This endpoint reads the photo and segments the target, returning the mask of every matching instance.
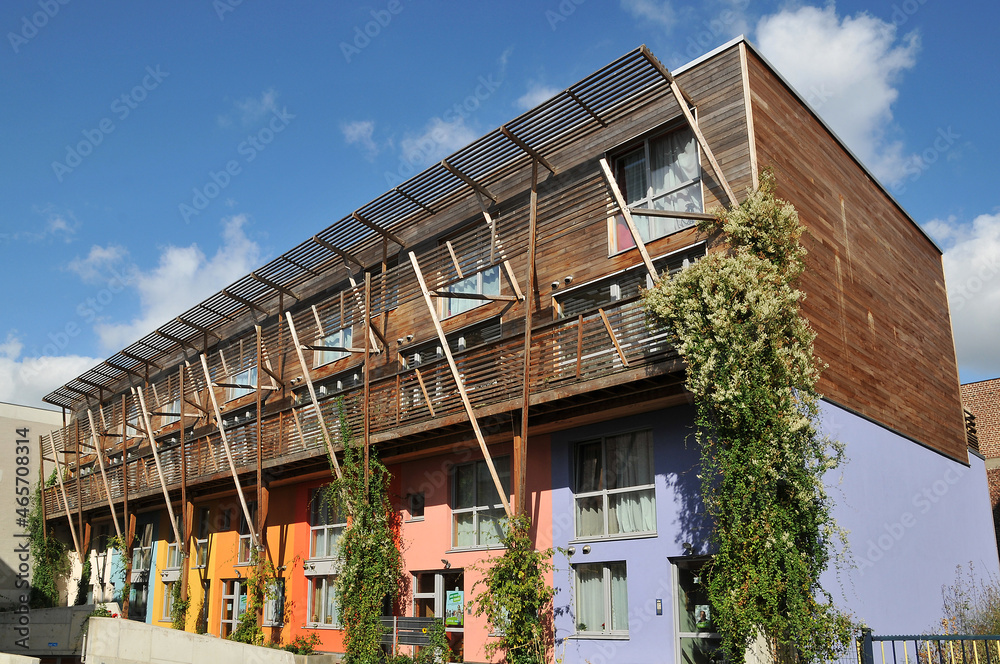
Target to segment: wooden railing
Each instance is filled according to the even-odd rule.
[[[571,318],[555,321],[533,328],[531,344],[530,391],[533,399],[558,398],[560,390],[585,391],[587,382],[676,357],[664,331],[649,328],[641,302],[635,298]],[[418,425],[465,412],[448,365],[443,358],[372,380],[368,410],[370,433],[378,434],[409,425]],[[524,344],[520,335],[453,354],[474,409],[496,408],[521,398]],[[266,418],[261,425],[261,452],[266,466],[293,456],[325,455],[325,448],[314,408],[308,401]],[[191,486],[229,471],[220,436],[217,432],[186,443],[187,482]],[[252,417],[240,424],[226,429],[235,464],[240,471],[256,468],[256,424]],[[337,396],[342,397],[349,425],[359,438],[363,427],[362,385],[357,385],[320,401],[327,424],[338,422]],[[107,503],[100,475],[96,472],[81,478],[69,477],[64,482],[70,511],[76,510],[78,481],[83,505],[87,510]],[[160,490],[152,456],[127,459],[129,496]],[[158,448],[168,488],[180,487],[180,446]],[[124,497],[123,466],[120,462],[106,469],[112,498],[117,503]],[[45,490],[46,509],[50,518],[65,511],[57,487]]]

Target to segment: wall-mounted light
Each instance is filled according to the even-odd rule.
[[[574,555],[576,551],[575,547],[571,546],[567,548],[567,555],[570,556]]]
[[[590,545],[586,545],[582,548],[582,552],[585,554],[589,554],[591,551],[591,547]]]
[[[446,559],[442,558],[441,561],[444,567],[444,569],[450,569],[451,567],[451,562]]]
[[[572,283],[573,279],[573,275],[568,275],[564,277],[564,281],[566,285],[568,285]]]

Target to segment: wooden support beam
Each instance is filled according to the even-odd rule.
[[[569,96],[596,121],[603,127],[608,127],[607,123],[571,90],[567,89],[566,91]]]
[[[78,381],[85,384],[98,389],[99,390],[109,389],[108,387],[80,377],[76,377]]]
[[[203,333],[211,336],[220,341],[223,341],[222,337],[213,331],[201,325],[191,322],[179,316],[175,318],[176,320],[186,326]]]
[[[50,434],[49,439],[56,467],[56,475],[61,496],[63,500],[63,506],[68,520],[75,549],[82,565],[83,559],[79,541],[77,535],[68,501],[68,498],[63,481],[63,470],[59,462],[59,458],[53,437]],[[79,475],[76,480],[79,484]]]
[[[162,367],[152,361],[133,354],[125,350],[123,350],[119,353],[124,356],[142,363],[148,368],[150,366],[157,370],[162,370]],[[142,344],[158,352],[158,350],[146,344]]]
[[[687,219],[699,221],[716,219],[715,215],[707,213],[680,211],[651,209],[647,208],[630,207],[629,210],[633,215],[652,216],[658,217]]]
[[[258,378],[255,394],[256,416],[254,424],[254,428],[256,443],[256,481],[257,523],[248,525],[252,530],[256,529],[259,539],[264,534],[266,514],[266,505],[263,499],[263,455],[261,431],[262,423],[262,413],[263,393],[261,387],[262,381]],[[260,364],[259,360],[262,354],[262,329],[260,325],[255,325],[256,355]],[[263,555],[258,555],[258,573],[262,572],[260,566],[264,564]],[[263,548],[258,538],[258,553],[262,553]],[[264,607],[259,607],[260,612]]]
[[[223,424],[221,410],[213,389],[208,387],[216,421],[216,426],[219,432],[230,471],[236,487],[237,493],[246,522],[251,531],[251,537],[254,547],[258,545],[257,535],[252,526],[253,522],[232,456],[227,434]],[[206,356],[203,352],[200,357],[207,385],[211,385],[211,378]],[[258,412],[258,422],[260,417]]]
[[[633,240],[652,279],[654,284],[658,282],[659,278],[648,252],[635,224],[626,202],[617,184],[606,158],[602,157],[599,161],[606,183],[620,212],[625,220]]]
[[[500,480],[474,411],[465,389],[464,382],[455,362],[428,289],[415,254],[411,251],[409,257],[423,295],[426,305],[457,387],[467,414],[500,498],[508,517],[512,517],[513,513],[508,498]]]
[[[530,197],[528,240],[528,255],[526,275],[525,322],[523,357],[521,426],[519,435],[515,436],[514,444],[513,465],[515,511],[519,514],[527,514],[526,495],[527,448],[530,386],[530,364],[533,309],[536,288],[535,281],[535,260],[537,217],[537,187],[538,165],[537,160],[532,162],[532,179]]]
[[[318,338],[323,338],[326,336],[322,322],[318,310],[315,305],[311,305],[311,310],[314,316],[315,321],[317,326],[318,334]]]
[[[452,165],[444,158],[440,163],[447,170],[465,183],[478,193],[490,199],[495,203],[499,202],[497,196]]]
[[[306,362],[290,312],[286,311],[285,315],[294,346],[312,402],[324,441],[337,478],[342,479],[341,469],[334,450],[332,442],[314,387],[308,365]]]
[[[608,318],[603,308],[599,308],[598,310],[605,327],[622,362],[624,367],[628,368],[629,364],[623,350],[620,345]]]
[[[179,530],[163,472],[156,443],[152,434],[152,428],[145,402],[145,397],[141,386],[132,388],[133,394],[138,398],[146,438],[149,443],[154,458],[154,462],[167,510],[176,543],[180,546],[183,541]]]
[[[675,78],[669,71],[651,52],[644,44],[640,46],[640,52],[651,65],[656,69],[670,85],[675,85]],[[686,102],[691,106],[695,105],[692,99],[685,93],[681,91]]]
[[[515,135],[505,126],[500,126],[501,133],[522,150],[547,169],[554,175],[557,175],[557,170],[539,153],[525,142]]]
[[[321,352],[326,351],[330,351],[354,353],[365,353],[364,348],[351,347],[318,345],[303,344],[299,347],[304,350],[319,351]]]
[[[197,352],[198,348],[188,340],[182,339],[160,330],[154,330],[154,334],[180,345],[185,346]]]
[[[434,297],[461,299],[467,299],[487,301],[516,301],[520,298],[514,295],[492,295],[477,293],[442,291],[431,291],[430,295]]]
[[[96,425],[91,410],[87,410],[88,419],[90,424],[92,440],[97,451],[96,455],[98,460],[101,475],[109,507],[111,511],[114,526],[116,532],[116,536],[120,538],[122,534],[110,489],[103,460],[104,455],[99,442],[96,430]]]
[[[337,247],[324,239],[314,235],[311,239],[314,242],[333,252],[345,260],[353,263],[360,267],[363,271],[367,267],[359,259],[349,252],[348,252]]]
[[[390,231],[381,227],[377,224],[360,215],[357,211],[351,213],[352,218],[374,231],[383,237],[396,243],[401,247],[405,248],[406,245],[403,240]]]
[[[141,374],[133,369],[122,366],[117,365],[107,360],[103,363],[114,369],[121,371],[141,379],[145,377]]]
[[[363,381],[363,442],[365,490],[367,495],[369,484],[369,474],[370,414],[371,410],[369,401],[370,393],[370,368],[369,364],[371,353],[370,335],[365,334],[364,348]],[[364,324],[366,329],[371,329],[371,274],[366,270],[364,288]]]
[[[457,275],[459,279],[464,279],[463,273],[461,269],[459,261],[450,240],[446,240],[445,244],[451,258]]]
[[[202,309],[227,320],[231,322],[237,319],[231,316],[216,310],[209,307],[203,303],[199,303],[198,308]]]
[[[250,308],[266,316],[269,312],[257,304],[248,299],[224,289],[220,292],[225,296]]]
[[[425,384],[420,371],[418,368],[414,368],[414,372],[417,378],[419,386],[423,395],[426,404],[432,417],[436,416]]]
[[[250,277],[259,282],[279,292],[287,295],[297,300],[301,300],[302,298],[292,290],[268,278],[258,274],[255,272],[251,272]]]
[[[501,264],[512,288],[513,289],[518,300],[525,300],[525,295],[521,290],[509,260],[503,260]]]
[[[398,186],[394,188],[394,192],[395,191],[404,198],[411,202],[420,207],[430,214],[434,215],[436,212],[431,208],[418,200],[401,189],[402,188]]]

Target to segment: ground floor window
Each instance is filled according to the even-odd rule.
[[[313,576],[309,578],[310,591],[309,596],[309,613],[310,617],[309,626],[313,627],[322,626],[339,628],[340,624],[338,619],[339,609],[335,582],[337,578],[333,575],[324,575],[322,576]]]
[[[681,660],[692,664],[715,664],[723,661],[723,653],[721,649],[721,636],[714,620],[714,611],[709,601],[702,571],[706,560],[684,561],[675,562],[674,568],[677,626],[678,648]]]
[[[223,581],[222,608],[220,626],[220,636],[225,639],[236,630],[240,619],[247,610],[247,589],[244,581],[240,579],[228,579]]]
[[[576,579],[576,632],[581,635],[628,635],[628,608],[626,562],[613,562],[611,563],[581,564],[574,567]]]
[[[451,652],[450,662],[464,662],[464,622],[465,608],[464,575],[463,571],[446,570],[434,572],[418,572],[413,574],[413,616],[426,618],[435,617],[440,618],[444,621],[447,638]]]
[[[284,598],[285,578],[276,578],[269,581],[266,593],[266,599],[263,612],[263,624],[269,626],[276,626],[284,624]]]
[[[164,592],[162,606],[162,611],[161,620],[171,620],[171,614],[173,603],[173,591],[174,585],[178,581],[172,581],[163,583]]]
[[[129,618],[136,620],[145,620],[148,597],[148,583],[144,582],[136,582],[132,584],[129,601]]]

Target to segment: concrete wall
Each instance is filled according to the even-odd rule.
[[[0,653],[0,664],[39,664],[40,658],[22,656],[20,655],[4,653]]]
[[[85,646],[85,660],[91,664],[134,664],[147,662],[153,664],[192,664],[204,662],[240,662],[244,664],[331,664],[338,660],[332,656],[298,656],[283,650],[251,646],[206,635],[199,635],[132,621],[110,618],[91,618]]]
[[[81,643],[81,629],[88,616],[94,609],[93,604],[84,606],[64,607],[0,613],[0,652],[19,653],[31,656],[53,657],[79,655]]]

